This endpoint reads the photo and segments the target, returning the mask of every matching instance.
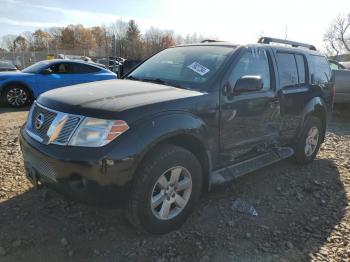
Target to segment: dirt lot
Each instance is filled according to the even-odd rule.
[[[186,261],[307,261],[311,260],[328,261],[350,261],[350,119],[341,119],[334,117],[329,127],[326,142],[322,147],[317,159],[311,165],[297,166],[289,161],[284,161],[241,178],[230,184],[217,188],[202,199],[195,212],[181,229],[164,236],[139,235],[128,225],[121,210],[96,208],[68,201],[59,195],[47,189],[34,190],[24,177],[22,158],[18,142],[18,131],[26,117],[27,111],[13,111],[0,107],[0,261]],[[232,201],[238,198],[253,203],[258,213],[257,218],[231,210]]]

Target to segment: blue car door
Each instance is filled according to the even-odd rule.
[[[46,70],[42,70],[42,72],[37,75],[37,84],[39,92],[38,93],[40,94],[47,91],[57,88],[71,85],[76,84],[75,77],[76,79],[75,73],[74,75],[72,63],[68,62],[57,62],[59,63],[52,64],[47,67]]]

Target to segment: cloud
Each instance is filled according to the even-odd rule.
[[[15,26],[30,27],[37,27],[35,28],[44,27],[53,27],[62,26],[62,24],[49,22],[42,22],[24,21],[16,20],[5,18],[0,17],[0,24],[6,24]]]

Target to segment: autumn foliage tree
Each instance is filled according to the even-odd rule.
[[[1,47],[9,52],[19,52],[28,51],[32,52],[41,51],[57,54],[63,51],[69,50],[72,53],[79,55],[92,54],[100,57],[112,55],[112,40],[113,34],[116,38],[116,43],[117,55],[125,58],[140,59],[150,55],[161,50],[177,44],[198,42],[205,38],[196,34],[183,36],[177,35],[171,30],[163,30],[153,27],[151,27],[142,34],[137,24],[134,20],[126,21],[118,20],[108,26],[103,25],[90,27],[85,27],[82,25],[70,25],[63,27],[53,27],[45,29],[40,28],[33,32],[26,31],[19,35],[7,35],[2,37]]]

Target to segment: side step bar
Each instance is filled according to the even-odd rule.
[[[211,173],[210,182],[211,185],[216,185],[221,184],[239,177],[252,172],[269,165],[292,156],[294,153],[294,149],[287,147],[277,147],[279,148],[274,148],[269,152],[263,154],[236,164],[217,170]]]

